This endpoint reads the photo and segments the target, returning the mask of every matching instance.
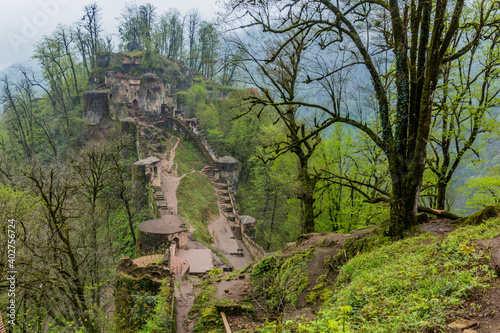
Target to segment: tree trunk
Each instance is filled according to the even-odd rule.
[[[133,244],[136,245],[136,241],[135,230],[133,223],[132,213],[131,210],[130,205],[128,201],[125,197],[123,192],[120,192],[120,196],[122,200],[124,203],[126,209],[130,231],[133,239]]]
[[[418,201],[420,189],[420,184],[416,177],[411,177],[412,173],[404,172],[401,167],[397,167],[397,175],[392,174],[392,198],[390,202],[390,222],[388,232],[388,236],[395,238],[399,238],[404,236],[405,232],[409,230],[416,225],[416,218],[418,206]]]
[[[437,186],[437,190],[436,209],[439,210],[445,210],[445,205],[446,195],[448,183],[441,180],[439,180]]]
[[[301,198],[303,205],[304,227],[303,233],[310,233],[314,232],[315,227],[314,214],[314,198],[312,194],[306,194]]]
[[[316,182],[316,180],[311,176],[307,167],[309,157],[301,158],[299,155],[299,178],[301,186],[300,190],[299,199],[301,200],[303,212],[303,221],[304,225],[303,229],[303,233],[310,233],[314,232],[315,227],[314,204],[315,202],[314,193]]]

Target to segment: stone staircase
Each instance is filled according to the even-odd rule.
[[[171,118],[183,129],[185,133],[189,133],[190,135],[207,161],[208,167],[204,172],[207,176],[215,177],[215,173],[218,168],[217,163],[207,149],[200,136],[203,135],[202,133],[198,134],[193,133],[191,129],[184,120],[177,118]]]
[[[168,203],[166,199],[160,186],[152,186],[154,200],[155,200],[157,207],[160,212],[160,215],[164,215],[169,214],[168,205]]]

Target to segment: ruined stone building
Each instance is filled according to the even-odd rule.
[[[150,73],[143,74],[139,77],[130,76],[117,71],[108,71],[105,75],[105,79],[104,86],[94,90],[83,93],[83,107],[84,119],[90,124],[97,124],[103,118],[123,119],[129,116],[145,116],[149,118],[158,118],[162,112],[169,112],[173,117],[175,114],[175,96],[169,94],[169,85],[165,85],[156,74]],[[123,63],[123,68],[129,70],[140,64],[140,58],[124,56]]]

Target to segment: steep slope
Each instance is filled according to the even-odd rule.
[[[237,275],[205,281],[206,287],[210,292],[199,299],[204,309],[214,307],[213,311],[199,312],[200,320],[197,326],[199,332],[224,332],[218,312],[229,306],[239,310],[227,316],[234,332],[425,332],[460,331],[452,328],[464,324],[478,332],[491,332],[500,327],[500,316],[498,267],[500,248],[500,218],[495,218],[478,225],[457,227],[444,220],[432,220],[421,227],[421,231],[416,235],[400,241],[392,242],[379,236],[373,228],[359,230],[349,235],[333,234],[315,234],[305,235],[297,242],[286,247],[282,253],[260,260]]]

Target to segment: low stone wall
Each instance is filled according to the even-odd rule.
[[[243,241],[252,256],[254,260],[259,260],[265,257],[266,253],[262,247],[252,240],[243,232],[242,231]]]

